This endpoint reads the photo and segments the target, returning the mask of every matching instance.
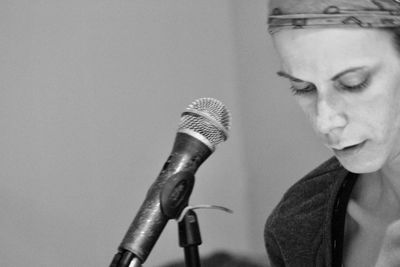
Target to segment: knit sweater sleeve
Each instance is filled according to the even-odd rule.
[[[333,158],[325,162],[305,176],[288,189],[281,200],[268,217],[264,230],[265,246],[271,262],[271,266],[280,267],[316,266],[316,262],[322,261],[324,262],[329,261],[330,253],[331,235],[329,225],[337,189],[348,172],[341,166],[337,160]]]
[[[270,267],[283,267],[285,266],[281,252],[277,242],[272,232],[266,230],[265,235],[265,243],[268,256],[269,260]]]

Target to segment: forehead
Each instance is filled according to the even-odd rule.
[[[391,57],[398,55],[395,50],[392,40],[391,34],[387,31],[371,29],[355,29],[325,28],[327,29],[286,30],[280,31],[273,35],[274,44],[281,59],[283,70],[290,73],[299,75],[320,74],[322,73],[333,74],[347,68],[373,64],[379,61],[390,60]]]

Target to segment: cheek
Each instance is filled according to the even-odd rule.
[[[374,88],[378,89],[371,88],[374,94],[370,94],[367,98],[359,98],[358,101],[354,100],[353,104],[357,103],[358,104],[353,106],[355,111],[354,116],[358,119],[355,119],[363,124],[370,135],[378,142],[387,142],[394,138],[398,134],[400,127],[400,91],[396,84],[385,83]]]
[[[392,129],[399,129],[400,125],[400,72],[398,67],[392,66],[391,70],[386,70],[387,76],[380,79],[382,82],[381,84],[376,86],[378,88],[375,90],[381,93],[375,98],[377,99],[382,111],[382,117],[383,125],[386,121],[387,128]],[[379,110],[375,111],[379,113]]]
[[[386,105],[383,109],[387,113],[383,113],[380,126],[381,126],[381,134],[382,138],[393,139],[398,138],[400,126],[400,103],[398,97],[397,99],[393,98]]]

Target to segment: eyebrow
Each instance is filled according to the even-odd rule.
[[[363,66],[361,67],[356,67],[348,69],[345,70],[340,72],[332,77],[331,80],[334,81],[341,77],[342,76],[348,73],[353,72],[359,70],[361,70],[367,68]],[[283,71],[278,71],[277,74],[279,76],[284,77],[296,82],[305,82],[305,81],[298,78],[294,77],[287,73]]]
[[[277,74],[279,76],[284,77],[296,82],[304,82],[304,81],[295,77],[294,77],[287,73],[283,71],[278,71]]]

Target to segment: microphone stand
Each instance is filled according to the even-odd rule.
[[[201,236],[197,217],[196,213],[190,208],[185,214],[182,220],[178,222],[179,244],[184,250],[185,259],[186,267],[201,267],[198,246],[202,244]]]
[[[214,209],[224,211],[228,213],[233,213],[233,211],[227,208],[221,206],[211,205],[198,205],[194,206],[188,206],[184,208],[177,220],[178,224],[179,240],[179,245],[184,249],[185,261],[186,267],[201,267],[198,246],[202,244],[201,236],[197,216],[193,209]]]
[[[185,261],[186,267],[201,267],[198,247],[202,244],[201,236],[197,216],[193,209],[214,209],[224,211],[229,213],[233,213],[233,211],[225,207],[213,205],[204,205],[188,206],[186,201],[180,203],[182,207],[186,206],[182,211],[179,216],[175,216],[182,209],[177,206],[171,205],[167,198],[161,197],[161,202],[165,212],[173,217],[177,217],[179,238],[179,245],[184,249]],[[133,252],[123,249],[121,249],[114,257],[109,267],[142,267],[142,262]],[[189,177],[193,179],[195,177]]]

